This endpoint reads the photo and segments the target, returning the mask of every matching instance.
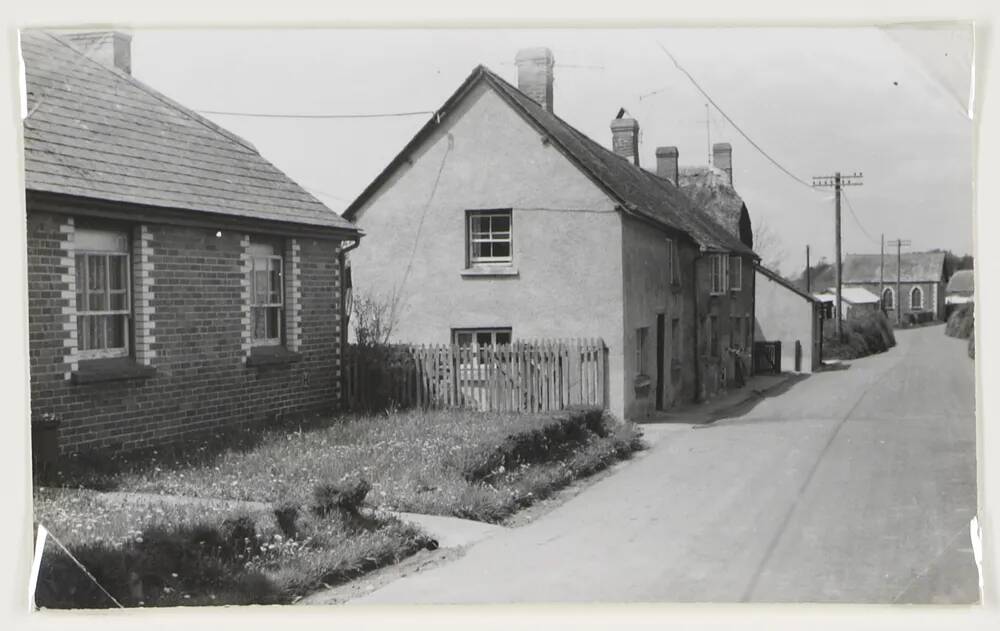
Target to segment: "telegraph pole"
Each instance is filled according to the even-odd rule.
[[[901,323],[902,300],[901,291],[901,247],[911,245],[910,240],[905,240],[897,239],[888,243],[890,247],[895,246],[897,250],[897,268],[896,291],[894,306],[896,314],[896,319],[897,325]]]
[[[807,243],[806,248],[806,287],[807,293],[811,293],[811,276],[810,253],[810,247]]]
[[[841,234],[841,192],[843,186],[861,186],[863,174],[859,173],[842,176],[840,172],[836,172],[833,176],[813,176],[813,187],[833,187],[835,191],[835,242],[836,254],[835,267],[836,289],[836,310],[835,329],[836,333],[839,339],[842,332],[842,285]]]
[[[884,267],[885,245],[884,233],[881,234],[880,259],[880,271],[879,294],[879,304],[882,311],[885,312],[884,297]]]

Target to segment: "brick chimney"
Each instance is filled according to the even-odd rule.
[[[727,174],[728,182],[731,186],[733,183],[732,158],[732,146],[728,143],[714,143],[712,148],[713,158],[713,165]]]
[[[553,87],[554,77],[553,73],[554,57],[550,49],[543,47],[518,50],[515,60],[518,71],[518,89],[540,105],[549,112],[553,112]]]
[[[131,35],[120,31],[88,31],[71,33],[64,35],[77,49],[85,54],[91,59],[110,67],[114,67],[126,73],[131,74]]]
[[[619,113],[618,117],[611,121],[612,141],[612,150],[617,154],[623,157],[632,159],[635,165],[639,166],[638,138],[639,130],[639,125],[636,120],[625,116],[625,112],[623,108]]]
[[[660,147],[656,148],[656,173],[660,177],[668,180],[676,186],[679,186],[679,176],[678,161],[679,153],[677,147],[672,146],[666,147]]]

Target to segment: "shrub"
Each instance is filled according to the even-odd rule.
[[[337,510],[342,510],[355,515],[372,487],[365,479],[355,478],[333,483],[319,483],[313,490],[313,510],[317,515],[326,516]]]
[[[868,312],[853,314],[843,322],[842,338],[837,337],[834,323],[830,322],[824,326],[823,341],[823,353],[825,358],[852,359],[886,351],[895,345],[894,332],[885,314],[880,311]]]
[[[948,319],[945,330],[945,334],[949,336],[964,339],[968,338],[972,335],[974,327],[974,306],[971,302],[966,304],[961,305],[952,312]]]
[[[278,601],[278,591],[266,576],[245,566],[259,552],[253,520],[245,516],[225,521],[220,527],[203,524],[168,528],[158,526],[147,528],[139,536],[118,548],[104,541],[69,547],[71,558],[60,549],[47,546],[41,562],[35,596],[38,606],[54,608],[109,608],[115,606],[104,590],[124,606],[158,606],[228,604],[272,604]],[[88,570],[93,580],[74,562],[74,558]]]

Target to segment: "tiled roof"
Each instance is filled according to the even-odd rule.
[[[954,273],[950,279],[947,286],[947,293],[957,292],[970,293],[974,292],[974,270],[959,270]]]
[[[901,282],[940,282],[943,276],[945,252],[912,252],[901,254]],[[844,257],[842,283],[877,283],[880,279],[880,262],[882,257],[878,254],[848,254]],[[897,275],[897,258],[895,254],[885,253],[883,278],[885,282],[895,282]]]
[[[406,156],[435,128],[439,119],[451,112],[472,86],[483,80],[544,135],[587,175],[623,206],[626,211],[687,235],[696,243],[709,250],[738,252],[752,254],[751,250],[706,212],[696,208],[684,193],[671,183],[635,165],[631,160],[621,157],[588,137],[483,66],[478,66],[440,109],[437,116],[427,123],[390,164],[345,211],[344,216],[350,219],[404,161]]]
[[[24,122],[26,188],[30,190],[150,206],[186,210],[355,231],[354,226],[321,203],[265,159],[249,143],[159,93],[124,72],[89,59],[70,42],[51,33],[22,30],[21,40],[26,72],[28,117]]]

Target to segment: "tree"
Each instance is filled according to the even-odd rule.
[[[368,348],[387,345],[396,322],[395,298],[384,299],[370,292],[352,296],[350,311],[352,324],[356,342],[359,347]]]
[[[773,271],[780,272],[780,267],[787,254],[779,237],[771,229],[769,225],[762,218],[757,220],[753,233],[753,249],[761,258],[761,265]]]

